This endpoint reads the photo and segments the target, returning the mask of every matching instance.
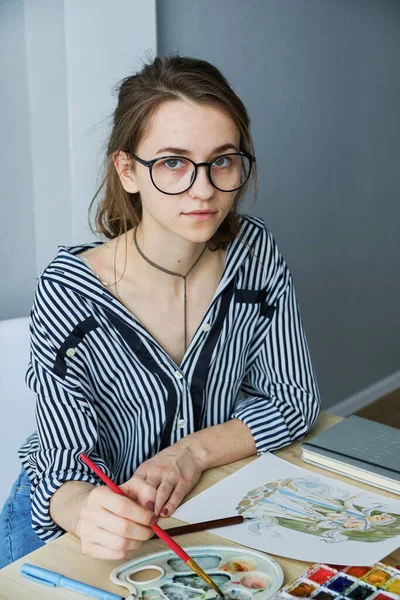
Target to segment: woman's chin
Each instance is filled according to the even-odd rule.
[[[180,233],[181,237],[193,243],[204,243],[208,241],[213,237],[217,230],[219,226],[218,227],[212,226],[209,223],[208,226],[205,226],[187,229],[186,229]]]

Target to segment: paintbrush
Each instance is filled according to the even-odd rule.
[[[245,519],[240,515],[233,516],[217,519],[206,521],[168,528],[163,530],[171,536],[182,535],[192,533],[204,531],[210,529],[238,524],[243,523]]]
[[[176,553],[178,557],[182,559],[189,567],[223,598],[225,598],[224,594],[214,582],[192,558],[165,532],[157,525],[149,525],[155,534],[163,540],[172,551]],[[81,460],[94,471],[103,482],[113,491],[118,494],[129,498],[96,464],[84,454],[80,454]]]

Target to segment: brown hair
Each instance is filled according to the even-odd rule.
[[[107,148],[103,180],[90,205],[89,215],[103,188],[105,192],[96,209],[95,224],[97,232],[109,239],[117,237],[140,223],[142,215],[140,193],[130,194],[124,190],[113,162],[113,155],[122,149],[134,153],[150,124],[151,118],[159,106],[165,101],[181,99],[219,108],[234,121],[240,132],[240,150],[254,154],[254,149],[250,131],[250,119],[244,104],[232,89],[226,79],[216,67],[205,61],[194,58],[172,55],[164,58],[157,58],[143,66],[141,71],[122,80],[118,90],[118,103],[113,116],[113,125]],[[249,181],[236,194],[232,209],[208,244],[210,251],[226,247],[235,237],[239,230],[238,206],[249,185]],[[255,165],[253,165],[253,181],[255,196],[257,188],[257,179]]]

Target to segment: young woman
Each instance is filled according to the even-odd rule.
[[[291,275],[269,231],[260,219],[238,214],[239,204],[253,174],[255,183],[255,160],[247,110],[219,71],[206,61],[174,56],[145,65],[141,72],[122,81],[107,154],[103,196],[97,210],[97,229],[109,241],[63,248],[39,278],[31,319],[31,358],[26,382],[37,395],[37,430],[20,449],[23,469],[2,512],[0,538],[8,540],[1,556],[1,567],[68,530],[80,537],[83,553],[102,559],[123,559],[152,534],[149,524],[172,514],[206,469],[264,451],[275,451],[305,435],[315,423],[319,412],[318,390],[296,302]],[[114,495],[78,458],[84,451],[134,500]]]

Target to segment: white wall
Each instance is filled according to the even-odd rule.
[[[36,272],[34,231],[33,224],[32,169],[30,138],[30,123],[24,23],[24,10],[22,0],[1,0],[0,5],[0,204],[0,268],[2,275],[0,283],[0,319],[27,314],[32,303],[32,290]]]
[[[0,78],[5,83],[0,95],[1,128],[2,132],[0,171],[0,220],[2,227],[0,250],[4,277],[0,290],[0,319],[27,315],[31,307],[36,276],[56,254],[57,246],[85,242],[93,238],[87,223],[87,209],[97,187],[104,146],[115,101],[112,90],[119,80],[140,68],[142,60],[148,52],[156,53],[156,13],[155,0],[84,0],[1,0],[0,5]]]
[[[33,206],[35,242],[34,251],[36,268],[38,272],[50,261],[58,245],[64,243],[72,243],[71,176],[69,147],[70,131],[70,120],[75,121],[75,116],[68,114],[68,83],[67,78],[66,33],[64,25],[64,0],[37,0],[32,2],[25,2],[25,30],[30,116],[30,127],[33,185],[31,193],[31,201]]]

